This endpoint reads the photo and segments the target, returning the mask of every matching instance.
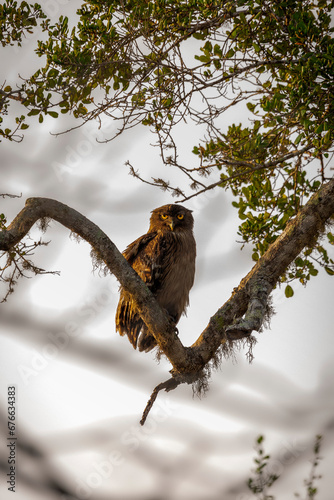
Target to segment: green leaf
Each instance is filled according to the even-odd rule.
[[[321,134],[322,131],[323,133],[324,129],[324,123],[321,123],[317,128],[316,126],[315,133],[317,134]]]
[[[235,52],[232,48],[230,49],[229,49],[225,56],[227,59],[232,58],[235,53]]]
[[[331,138],[332,134],[331,130],[328,130],[324,137],[322,138],[321,143],[325,145],[328,144],[328,145],[330,144],[332,139]]]
[[[209,56],[202,55],[200,56],[195,55],[195,59],[207,64],[210,63],[211,59]]]
[[[202,33],[195,33],[192,35],[195,39],[200,40],[205,40],[205,35]]]
[[[305,134],[304,133],[300,133],[297,137],[295,141],[295,144],[298,145],[305,136]]]
[[[203,48],[204,50],[210,52],[211,54],[212,50],[212,45],[210,41],[207,41],[204,46]]]
[[[328,232],[327,236],[330,244],[334,245],[334,235],[330,232]]]
[[[285,295],[287,298],[291,298],[294,294],[294,292],[291,286],[289,285],[287,285],[285,289]]]
[[[222,51],[221,47],[217,44],[215,44],[214,47],[214,54],[219,57],[222,57]]]

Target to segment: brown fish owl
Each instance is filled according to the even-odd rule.
[[[190,210],[178,205],[171,204],[163,206],[152,211],[149,229],[147,233],[137,239],[127,247],[123,254],[129,263],[153,293],[161,307],[165,309],[176,326],[189,303],[189,293],[194,281],[196,249],[196,245],[193,233],[193,227],[194,221]],[[135,349],[138,345],[139,351],[150,351],[156,344],[154,337],[148,333],[146,326],[137,311],[129,294],[122,289],[116,315],[116,330],[122,335],[126,334]],[[138,341],[140,331],[141,335]]]

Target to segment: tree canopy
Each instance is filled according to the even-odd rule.
[[[95,119],[102,125],[104,117],[110,117],[119,122],[117,135],[134,126],[148,126],[156,136],[163,162],[182,170],[189,180],[190,191],[186,193],[166,179],[142,179],[169,191],[180,200],[185,200],[204,191],[219,187],[232,189],[240,220],[239,233],[243,241],[253,243],[253,258],[256,262],[284,230],[288,221],[295,216],[311,195],[332,176],[329,164],[332,157],[334,108],[334,42],[331,21],[333,1],[296,1],[240,0],[231,2],[201,1],[84,1],[77,12],[77,23],[62,16],[53,25],[40,6],[8,0],[0,8],[2,46],[21,43],[25,33],[38,28],[47,34],[37,42],[36,52],[41,58],[41,68],[28,78],[4,83],[1,88],[2,138],[21,140],[21,134],[36,116],[41,123],[46,115],[56,118],[63,114],[72,114],[77,120],[73,128]],[[304,284],[323,266],[329,274],[334,274],[333,262],[323,242],[317,240],[310,243],[281,276],[280,281],[300,280]],[[178,126],[190,119],[206,128],[201,142],[193,145],[194,161],[191,165],[179,162]],[[18,101],[22,103],[22,113],[15,117],[15,127],[4,123],[13,121],[10,104]],[[334,234],[327,230],[327,242],[334,244]],[[293,293],[291,286],[286,286],[287,297]],[[141,178],[135,167],[131,166],[133,175]],[[241,120],[231,121],[231,111]]]

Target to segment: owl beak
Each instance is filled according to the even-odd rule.
[[[172,219],[171,218],[168,222],[168,224],[171,230],[174,231],[175,223],[174,225],[174,220]]]

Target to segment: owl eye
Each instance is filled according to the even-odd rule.
[[[166,220],[168,217],[169,216],[165,214],[161,214],[161,218],[164,220]]]
[[[179,214],[178,216],[177,214],[177,218],[180,220],[181,220],[185,217],[184,216],[183,214]]]

